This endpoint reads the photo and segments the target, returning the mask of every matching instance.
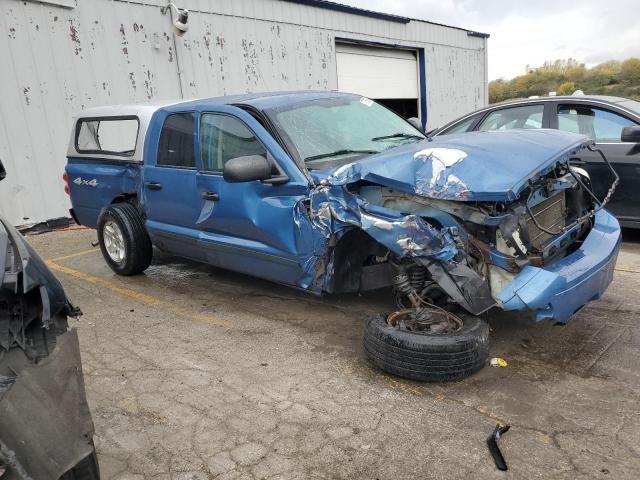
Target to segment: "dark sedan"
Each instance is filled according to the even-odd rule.
[[[431,132],[430,137],[462,132],[517,129],[549,128],[584,134],[592,137],[619,174],[620,183],[607,208],[616,215],[623,227],[640,228],[640,102],[620,97],[576,95],[535,98],[499,104],[471,113]],[[611,184],[611,175],[599,154],[585,149],[571,159],[572,164],[588,171],[591,177],[595,194],[602,200]]]

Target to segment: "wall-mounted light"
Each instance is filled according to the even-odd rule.
[[[187,32],[188,28],[188,19],[189,13],[187,9],[181,9],[176,6],[172,1],[166,6],[161,8],[162,15],[166,14],[169,9],[172,8],[176,15],[173,21],[173,25],[177,35],[182,36]]]

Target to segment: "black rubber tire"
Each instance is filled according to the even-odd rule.
[[[397,376],[417,381],[438,382],[462,379],[482,369],[486,363],[489,352],[489,325],[480,318],[468,315],[459,315],[464,323],[462,329],[454,334],[424,335],[398,329],[387,324],[385,315],[376,315],[368,320],[364,336],[364,348],[371,363],[382,370]]]
[[[151,262],[153,254],[153,247],[142,218],[135,206],[129,203],[117,203],[105,209],[99,219],[97,228],[99,244],[104,258],[111,269],[119,275],[128,276],[139,274],[148,268]],[[124,260],[120,263],[115,262],[109,255],[104,244],[104,225],[110,219],[119,226],[124,238],[125,250]]]

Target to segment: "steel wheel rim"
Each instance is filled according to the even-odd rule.
[[[386,323],[392,327],[415,334],[422,335],[440,335],[455,334],[462,330],[464,323],[459,317],[442,309],[436,307],[436,309],[429,309],[439,313],[445,317],[448,327],[444,330],[440,332],[433,332],[417,329],[409,329],[403,319],[410,316],[415,313],[415,309],[406,309],[397,311],[390,314],[386,319]]]
[[[117,223],[109,219],[104,225],[103,230],[103,238],[105,249],[111,260],[118,264],[122,264],[125,259],[125,245],[123,233]]]

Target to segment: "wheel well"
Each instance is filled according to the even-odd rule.
[[[112,206],[114,204],[126,202],[135,203],[136,200],[137,202],[137,194],[133,193],[122,193],[114,198],[111,202]]]
[[[358,292],[363,289],[362,281],[365,270],[370,267],[377,267],[388,264],[387,260],[379,261],[380,259],[388,257],[389,250],[375,240],[361,229],[353,229],[341,237],[333,251],[332,257],[334,270],[331,292],[338,293]]]

